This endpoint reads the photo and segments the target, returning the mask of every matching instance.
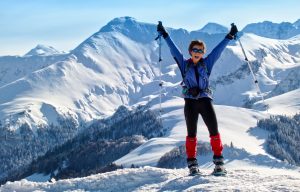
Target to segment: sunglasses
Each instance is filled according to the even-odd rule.
[[[192,52],[196,53],[200,53],[203,54],[204,52],[204,50],[202,49],[193,48],[192,51]]]

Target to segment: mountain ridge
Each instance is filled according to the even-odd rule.
[[[290,22],[275,23],[268,21],[261,22],[257,23],[249,24],[241,31],[248,33],[253,33],[264,37],[276,39],[288,39],[299,34],[300,34],[300,30],[299,25],[297,22],[299,22],[299,20],[294,23],[288,23]]]
[[[54,47],[40,44],[39,44],[34,48],[29,51],[29,52],[24,55],[24,57],[33,56],[47,56],[51,55],[64,54],[64,52],[61,52],[55,49]]]

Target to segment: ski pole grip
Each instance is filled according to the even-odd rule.
[[[238,39],[237,38],[237,34],[235,35],[234,36],[234,40]],[[232,27],[236,24],[233,23],[231,23],[231,27]]]
[[[159,35],[154,39],[157,40],[160,38],[161,34],[157,34]],[[162,22],[160,21],[158,21],[158,25],[162,25]]]

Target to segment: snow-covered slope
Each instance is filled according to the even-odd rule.
[[[235,147],[244,148],[248,155],[226,152],[225,160],[228,173],[227,177],[216,177],[210,176],[212,169],[211,155],[198,157],[201,163],[200,166],[203,176],[189,177],[187,168],[183,169],[164,169],[145,166],[137,169],[123,169],[112,172],[94,175],[88,177],[48,182],[35,182],[24,180],[13,182],[8,182],[0,188],[1,191],[32,191],[36,190],[47,191],[74,191],[78,190],[87,191],[181,191],[232,191],[236,190],[243,191],[297,191],[300,186],[300,172],[299,168],[280,162],[266,154],[263,149],[263,144],[266,133],[261,130],[253,128],[256,120],[269,115],[252,110],[237,108],[238,107],[216,106],[216,110],[219,120],[220,130],[223,136],[223,142],[227,144],[232,142]],[[182,111],[182,100],[178,98],[172,98],[163,104],[163,119],[164,125],[169,127],[170,133],[167,138],[162,138],[152,139],[117,162],[122,162],[126,165],[125,161],[126,157],[131,157],[131,162],[127,162],[138,166],[140,161],[142,165],[154,165],[158,158],[178,145],[183,144],[185,135],[184,121]],[[204,127],[203,122],[198,122],[199,130],[198,134],[199,140],[207,141],[208,135],[207,131]],[[298,110],[299,106],[293,105],[297,103],[294,99],[291,104]],[[157,109],[158,105],[152,107]],[[38,178],[27,178],[30,180]],[[110,182],[113,178],[114,182]]]
[[[81,97],[83,98],[88,97],[88,93],[92,90],[87,90],[87,87],[92,84],[96,85],[95,81],[101,78],[92,71],[90,70],[86,70],[82,64],[76,62],[76,58],[74,57],[63,62],[59,62],[37,71],[8,85],[1,87],[1,92],[7,93],[5,95],[1,95],[1,99],[0,116],[5,118],[11,114],[17,114],[25,110],[27,114],[24,116],[24,121],[31,121],[29,125],[45,124],[56,123],[56,116],[53,114],[62,113],[67,113],[74,114],[77,110],[81,108],[81,102],[89,102],[87,101],[80,101]],[[82,114],[84,119],[86,114],[88,119],[89,108],[79,114]],[[43,110],[43,106],[48,105],[48,109]],[[18,118],[19,120],[23,118]]]
[[[299,36],[286,40],[277,40],[260,37],[252,34],[244,34],[240,39],[246,51],[247,56],[250,61],[262,92],[265,94],[272,91],[277,85],[283,89],[288,90],[293,90],[288,88],[284,88],[285,84],[278,85],[279,82],[288,77],[289,72],[296,70],[300,63],[299,50]],[[216,64],[211,77],[214,90],[215,99],[216,103],[234,106],[242,106],[254,97],[259,98],[247,65],[245,61],[243,61],[243,57],[242,50],[236,42],[227,48],[220,59]],[[294,85],[294,89],[300,85]],[[298,77],[293,81],[297,81]]]
[[[300,90],[299,88],[297,89],[278,96],[275,96],[265,100],[265,105],[266,103],[269,107],[268,111],[270,114],[277,115],[281,115],[283,114],[291,116],[295,114],[300,112]],[[262,103],[260,100],[259,102],[255,103],[254,108],[260,108],[260,107]]]
[[[65,59],[68,55],[66,54],[58,54],[60,55],[39,56],[22,57],[18,56],[6,56],[0,57],[0,87],[1,87],[12,82],[31,74],[33,72],[46,67],[59,61],[61,61]]]
[[[138,191],[142,192],[161,191],[261,191],[288,191],[293,192],[299,191],[300,185],[300,175],[298,171],[292,170],[285,170],[274,168],[273,169],[269,168],[247,166],[249,167],[238,167],[230,169],[227,177],[216,177],[210,176],[210,170],[202,170],[204,176],[189,177],[186,169],[164,169],[149,167],[129,169],[124,169],[112,172],[102,174],[94,175],[87,177],[75,179],[62,180],[54,182],[30,182],[26,180],[6,184],[0,188],[1,192],[18,191],[22,192],[37,191],[99,191],[103,192],[118,191]]]
[[[167,102],[163,103],[162,106],[164,113],[162,117],[164,127],[170,128],[167,137],[152,139],[147,142],[127,155],[116,161],[117,164],[127,166],[129,167],[132,164],[139,165],[150,165],[155,166],[160,158],[167,152],[177,146],[184,144],[186,133],[186,128],[183,111],[184,101],[180,98],[170,98]],[[250,128],[255,127],[257,120],[268,117],[268,114],[248,109],[235,107],[215,105],[215,108],[218,119],[220,133],[222,133],[223,143],[229,145],[232,143],[239,148],[243,148],[252,155],[262,154],[266,154],[262,146],[264,139],[257,139],[255,135],[249,134]],[[209,137],[207,129],[200,117],[198,124],[198,135],[199,141],[209,142]],[[153,109],[158,107],[156,104]]]
[[[267,118],[271,115],[285,114],[286,115],[293,115],[300,112],[300,89],[299,89],[265,100],[265,104],[269,105],[268,111],[262,111],[237,107],[219,105],[215,105],[216,114],[218,119],[219,129],[222,135],[223,143],[229,146],[233,144],[236,148],[244,149],[251,155],[265,155],[269,158],[274,159],[265,152],[264,143],[268,135],[268,133],[256,127],[257,121],[260,119]],[[162,116],[163,125],[169,129],[167,137],[159,138],[155,138],[150,140],[120,159],[116,161],[117,164],[127,166],[134,164],[140,166],[149,165],[156,166],[159,159],[167,152],[168,152],[177,146],[184,145],[186,133],[186,128],[183,110],[184,102],[181,98],[167,98],[162,104],[163,115]],[[199,118],[198,127],[198,140],[204,142],[209,142],[209,137],[207,129],[201,118]],[[260,109],[263,101],[259,101],[253,105],[255,109]],[[153,110],[158,110],[159,105],[153,105]]]
[[[277,84],[275,88],[267,95],[267,98],[273,97],[278,95],[286,93],[292,90],[296,90],[296,89],[300,88],[300,79],[298,78],[300,75],[300,67],[295,67],[294,69],[289,72],[287,76]]]
[[[297,20],[297,21],[293,23],[295,27],[296,26],[298,28],[300,28],[300,19]]]

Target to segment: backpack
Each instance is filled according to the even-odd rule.
[[[181,83],[182,89],[182,94],[185,95],[189,95],[189,90],[190,88],[183,82],[185,82],[186,74],[190,67],[192,67],[194,65],[191,58],[190,59],[189,58],[185,67],[185,69],[182,74],[182,79],[183,79]],[[202,58],[198,64],[197,63],[197,68],[200,64],[201,67],[203,67],[208,76],[210,75],[206,66],[203,59]],[[197,71],[194,67],[196,79],[198,86],[199,87],[199,76],[198,69]],[[199,88],[200,91],[200,93],[203,92],[211,93],[211,91],[208,87],[204,89],[201,89]]]

